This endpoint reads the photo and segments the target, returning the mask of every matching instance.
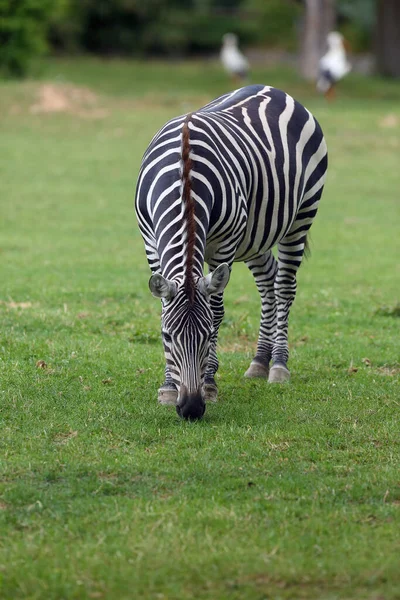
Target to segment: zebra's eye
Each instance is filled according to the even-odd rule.
[[[163,332],[163,337],[165,342],[170,343],[171,343],[171,337],[168,332],[164,331]]]

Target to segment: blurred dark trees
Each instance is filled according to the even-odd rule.
[[[238,35],[242,44],[256,44],[266,43],[270,46],[278,45],[281,39],[284,44],[293,37],[293,25],[300,8],[293,0],[65,0],[68,9],[52,22],[49,32],[49,36],[52,46],[61,51],[81,50],[106,55],[116,54],[135,56],[153,55],[172,56],[197,53],[212,52],[219,48],[223,34],[231,30]]]
[[[394,77],[400,77],[400,0],[378,0],[377,19],[376,52],[378,69],[381,74]]]

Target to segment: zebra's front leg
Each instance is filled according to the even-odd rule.
[[[217,355],[217,341],[219,328],[224,316],[223,293],[210,296],[210,303],[213,314],[213,332],[210,339],[210,347],[207,365],[204,376],[203,383],[203,390],[206,401],[216,402],[218,393],[217,385],[215,381],[215,375],[218,369],[219,363]]]
[[[178,390],[171,373],[173,367],[170,352],[170,341],[163,331],[161,331],[165,357],[166,357],[165,376],[164,382],[158,390],[158,402],[163,405],[177,405]],[[160,273],[160,263],[155,242],[147,239],[146,248],[147,259],[152,273]],[[145,230],[142,233],[146,240],[146,232]]]
[[[162,337],[166,361],[165,372],[165,380],[161,387],[158,390],[158,403],[165,405],[176,405],[178,397],[178,389],[175,383],[172,375],[172,371],[174,367],[172,363],[170,351],[170,340],[166,334],[162,333]]]
[[[252,378],[258,377],[265,378],[269,377],[269,365],[273,352],[276,330],[276,314],[277,310],[276,306],[274,286],[275,278],[277,271],[277,263],[271,251],[251,260],[245,262],[251,271],[255,280],[261,299],[261,314],[260,327],[256,354],[244,376]]]
[[[290,372],[287,367],[289,355],[288,338],[288,324],[290,309],[295,298],[297,285],[296,275],[301,263],[305,246],[306,238],[304,237],[297,243],[286,240],[287,244],[281,242],[278,246],[278,270],[275,279],[275,294],[277,310],[277,325],[275,338],[272,353],[273,364],[270,370],[269,379],[270,383],[281,383],[290,380]]]
[[[165,380],[161,387],[158,390],[158,403],[165,405],[176,405],[178,397],[178,391],[176,386],[172,378],[168,365],[166,365],[165,370]]]

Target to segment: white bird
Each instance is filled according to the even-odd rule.
[[[238,39],[236,35],[232,33],[228,33],[223,36],[223,45],[220,54],[220,58],[225,70],[235,78],[246,79],[248,75],[250,66],[248,61],[238,48]]]
[[[328,50],[324,56],[319,60],[319,73],[316,86],[318,91],[325,94],[328,99],[334,95],[334,87],[336,83],[351,71],[351,65],[347,59],[345,45],[345,41],[342,35],[338,32],[330,32],[327,36],[327,40]]]

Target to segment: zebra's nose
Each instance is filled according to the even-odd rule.
[[[186,386],[181,386],[180,390],[178,403],[176,407],[177,414],[182,418],[188,420],[198,420],[202,418],[205,412],[206,406],[205,401],[200,390],[194,393],[188,393]]]

